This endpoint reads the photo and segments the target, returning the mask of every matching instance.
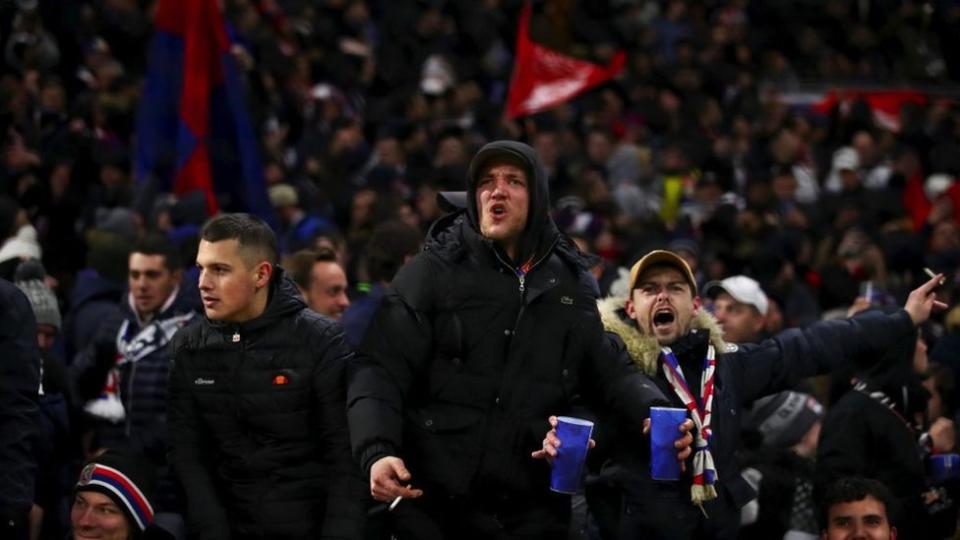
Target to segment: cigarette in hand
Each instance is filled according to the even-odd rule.
[[[932,279],[937,277],[937,274],[927,267],[924,267],[924,272]],[[941,277],[938,283],[939,285],[943,285],[945,283],[945,279]]]
[[[392,511],[398,506],[399,502],[403,499],[403,495],[399,495],[392,501],[388,508],[388,511]],[[411,489],[412,485],[406,485],[407,489]]]

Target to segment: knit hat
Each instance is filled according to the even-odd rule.
[[[154,514],[152,503],[156,485],[155,472],[150,465],[135,457],[110,449],[90,460],[81,473],[73,492],[93,491],[106,495],[122,510],[133,530],[143,531],[153,522]]]
[[[755,402],[751,412],[752,421],[750,425],[762,434],[765,445],[788,448],[800,442],[816,421],[821,419],[823,415],[823,406],[809,394],[791,391],[785,391],[780,393],[765,397]]]
[[[43,324],[52,326],[58,330],[61,328],[61,315],[56,297],[53,292],[44,282],[46,274],[40,261],[31,259],[21,263],[16,270],[14,277],[14,283],[27,297],[33,310],[38,325]]]

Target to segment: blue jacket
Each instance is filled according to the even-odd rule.
[[[760,343],[738,345],[725,343],[713,318],[701,309],[689,334],[671,346],[678,358],[693,392],[698,396],[702,365],[708,343],[713,343],[717,352],[711,446],[718,476],[718,498],[705,505],[709,520],[690,501],[691,470],[678,482],[659,482],[651,479],[649,473],[649,449],[639,437],[618,438],[595,479],[597,484],[611,487],[624,498],[618,538],[633,538],[651,528],[678,540],[688,536],[678,530],[675,520],[694,525],[689,531],[698,538],[727,538],[736,531],[741,506],[755,496],[754,490],[742,479],[736,457],[740,434],[739,410],[758,398],[791,388],[805,378],[828,372],[846,362],[881,352],[901,337],[915,331],[909,315],[903,309],[891,314],[868,312],[851,319],[819,322],[802,329],[790,329]],[[621,338],[635,363],[654,380],[675,407],[683,407],[664,376],[659,360],[659,347],[654,339],[641,333],[632,320],[624,318],[622,299],[606,299],[599,304],[606,329]],[[677,515],[651,510],[651,500],[669,501],[678,506]]]
[[[72,362],[75,356],[82,351],[96,335],[99,325],[115,311],[123,293],[123,285],[101,277],[95,270],[87,269],[77,273],[77,280],[70,294],[69,303],[70,308],[65,318],[63,331],[65,359],[68,364]]]

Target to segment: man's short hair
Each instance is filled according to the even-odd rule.
[[[181,261],[179,253],[176,247],[164,236],[157,234],[149,234],[135,244],[130,253],[139,253],[145,255],[159,255],[163,257],[164,261],[164,265],[171,273],[181,269]]]
[[[306,290],[310,288],[311,274],[313,267],[316,262],[329,262],[338,263],[336,254],[332,249],[323,247],[316,249],[305,249],[295,252],[285,259],[285,267],[291,278],[302,290]]]
[[[255,253],[258,259],[264,260],[276,266],[278,259],[278,253],[276,237],[271,228],[261,218],[245,213],[224,213],[216,216],[205,224],[200,235],[201,239],[210,242],[216,242],[233,239],[237,240],[241,249],[249,253]]]
[[[819,515],[821,530],[826,530],[829,525],[829,512],[835,505],[863,500],[869,496],[874,498],[883,504],[887,515],[887,521],[893,526],[896,522],[895,516],[898,510],[896,500],[888,488],[878,480],[859,477],[845,477],[837,480],[828,486],[820,502]]]

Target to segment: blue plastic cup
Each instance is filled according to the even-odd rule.
[[[947,480],[954,479],[960,476],[960,454],[950,453],[945,454],[939,454],[930,456],[928,462],[928,466],[931,479],[935,482],[943,482]]]
[[[680,438],[680,426],[687,418],[687,410],[681,408],[659,407],[650,407],[650,421],[651,477],[656,480],[678,480],[680,476],[680,463],[677,459],[677,450],[673,444]]]
[[[550,489],[556,492],[568,494],[574,494],[580,492],[583,465],[585,460],[594,424],[590,421],[572,417],[559,416],[556,430],[557,436],[561,442],[557,455],[553,461]]]

